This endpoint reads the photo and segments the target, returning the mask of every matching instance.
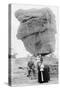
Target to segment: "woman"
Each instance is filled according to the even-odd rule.
[[[43,74],[44,70],[44,64],[42,63],[43,61],[42,56],[40,60],[37,64],[38,64],[38,82],[42,83],[44,80]]]
[[[39,83],[48,82],[50,80],[49,71],[49,67],[48,66],[43,64],[43,57],[41,55],[40,61],[38,63],[38,81]]]

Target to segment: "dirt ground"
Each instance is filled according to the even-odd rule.
[[[27,61],[25,59],[21,60],[18,60],[12,59],[11,66],[12,66],[11,69],[12,73],[11,74],[12,79],[11,83],[12,81],[12,86],[17,86],[30,85],[40,85],[41,83],[38,83],[38,79],[32,79],[32,80],[28,77],[27,76],[27,67],[26,69]],[[58,83],[58,79],[57,75],[54,75],[50,77],[50,81],[47,83],[42,83],[44,84],[57,84]],[[24,67],[22,68],[24,69],[19,69],[20,66]],[[25,61],[24,62],[24,60],[25,60]]]

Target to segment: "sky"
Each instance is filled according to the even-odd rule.
[[[16,53],[17,53],[17,57],[19,58],[20,57],[27,57],[29,54],[31,57],[31,54],[26,50],[22,41],[17,39],[16,37],[17,31],[19,27],[20,23],[16,18],[15,15],[15,11],[19,9],[25,9],[38,8],[38,9],[46,6],[41,6],[37,5],[39,6],[31,5],[25,5],[13,4],[11,7],[11,13],[12,11],[11,16],[11,48],[13,48],[13,52]],[[52,7],[48,6],[53,12],[54,13],[56,18],[55,17],[56,21],[56,25],[57,31],[56,38],[55,51],[54,53],[57,57],[58,55],[58,8],[56,7]]]

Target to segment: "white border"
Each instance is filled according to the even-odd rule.
[[[18,89],[21,90],[19,89],[26,90],[24,89],[29,90],[27,89],[32,90],[38,90],[36,89],[41,90],[39,89],[45,90],[46,88],[46,90],[50,89],[51,90],[51,89],[58,90],[60,89],[59,83],[58,85],[56,84],[52,85],[54,84],[50,85],[45,85],[35,86],[31,86],[17,87],[18,88],[14,87],[13,88],[8,86],[7,84],[8,78],[8,27],[7,29],[8,23],[8,17],[7,19],[8,15],[8,3],[13,3],[26,4],[30,4],[39,5],[37,4],[42,5],[51,5],[49,6],[53,5],[51,6],[56,6],[60,7],[60,0],[1,0],[0,3],[0,19],[1,17],[0,22],[0,90],[10,89],[8,90],[13,89],[11,90],[15,89],[14,90]],[[60,41],[58,46],[59,50],[58,54],[59,52],[60,53],[60,47],[59,48],[60,45]],[[59,11],[59,15],[58,15],[60,18],[60,8]],[[59,30],[59,37],[60,36],[60,32]],[[59,41],[60,37],[58,39]],[[60,57],[60,55],[59,53],[59,57]],[[60,21],[59,22],[60,24]]]

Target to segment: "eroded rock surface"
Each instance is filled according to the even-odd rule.
[[[22,40],[27,51],[34,55],[37,55],[38,53],[42,54],[40,53],[49,53],[50,51],[50,53],[54,51],[55,45],[54,47],[55,43],[55,37],[56,29],[55,20],[55,16],[52,11],[48,8],[43,8],[39,10],[37,9],[23,10],[17,10],[15,13],[16,18],[19,20],[20,24],[20,25],[17,32],[17,38]]]

